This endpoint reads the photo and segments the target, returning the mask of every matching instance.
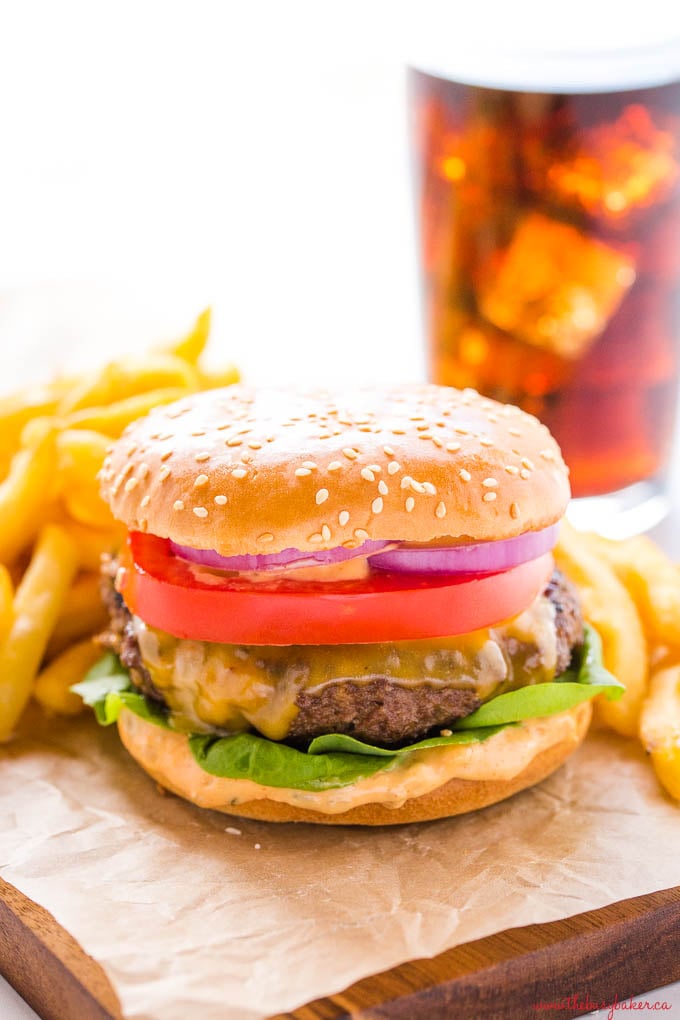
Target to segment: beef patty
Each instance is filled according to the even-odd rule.
[[[326,733],[345,733],[374,744],[388,747],[411,742],[449,725],[474,711],[481,703],[476,691],[470,688],[423,683],[416,686],[402,686],[383,675],[360,680],[344,679],[328,683],[317,689],[299,689],[296,700],[297,711],[286,737],[294,744],[303,745],[316,736]],[[143,663],[131,615],[113,584],[117,564],[113,560],[104,565],[102,595],[110,613],[110,627],[100,638],[100,643],[114,651],[129,671],[134,685],[159,706],[165,706],[165,699],[156,687]],[[555,571],[543,595],[553,604],[557,646],[556,676],[565,671],[571,661],[573,649],[583,642],[583,624],[577,595],[573,587],[559,571]],[[522,650],[513,648],[514,639],[509,639],[506,650],[511,655]],[[531,656],[524,647],[523,652],[524,661],[530,662]]]

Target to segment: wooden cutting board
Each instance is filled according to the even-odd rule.
[[[573,996],[578,1001],[559,1009],[559,1017],[570,1018],[606,1004],[680,980],[680,886],[546,924],[513,929],[452,949],[430,959],[412,961],[360,981],[343,992],[309,1004],[270,1020],[341,1020],[419,1020],[519,1020],[541,1016],[536,1003],[563,1003]],[[122,1016],[117,996],[103,970],[45,910],[0,879],[0,972],[45,1020],[119,1020]]]

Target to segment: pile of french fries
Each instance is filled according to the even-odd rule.
[[[659,781],[673,798],[680,800],[680,569],[647,537],[641,536],[621,541],[612,541],[591,533],[577,532],[564,522],[556,552],[557,564],[579,589],[585,617],[598,630],[602,640],[605,665],[627,688],[619,701],[597,700],[596,709],[600,722],[626,737],[638,737],[650,757]]]
[[[200,315],[190,331],[177,342],[142,355],[125,356],[83,375],[59,379],[0,398],[0,742],[10,739],[31,696],[48,711],[68,715],[81,711],[81,699],[69,691],[101,654],[91,638],[106,625],[107,617],[99,596],[99,568],[102,554],[116,549],[125,533],[100,496],[97,476],[109,446],[130,422],[158,406],[199,390],[228,385],[238,380],[238,373],[232,364],[219,371],[206,370],[200,363],[210,333],[210,309]]]

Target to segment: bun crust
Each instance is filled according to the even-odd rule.
[[[391,808],[379,803],[364,803],[337,814],[328,814],[268,799],[252,800],[233,805],[233,781],[213,776],[201,770],[194,760],[185,737],[147,722],[124,709],[119,716],[118,727],[123,744],[140,765],[162,786],[199,806],[242,817],[279,822],[306,822],[319,824],[388,825],[416,822],[449,817],[486,807],[540,782],[560,767],[584,740],[592,715],[591,702],[584,702],[567,712],[553,718],[557,721],[568,715],[574,723],[561,738],[543,747],[517,775],[507,780],[479,780],[453,779],[425,794],[408,799],[401,807]],[[495,736],[484,742],[491,753]]]
[[[545,426],[517,408],[485,398],[473,391],[430,385],[404,385],[386,390],[366,389],[334,393],[324,390],[253,389],[241,385],[194,395],[155,410],[128,428],[107,457],[101,473],[102,492],[116,517],[132,529],[152,533],[195,548],[214,549],[224,555],[275,553],[286,548],[317,550],[343,545],[354,548],[369,539],[427,542],[446,537],[479,540],[505,539],[555,523],[563,514],[569,498],[568,474],[558,447]]]

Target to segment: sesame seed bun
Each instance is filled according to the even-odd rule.
[[[512,406],[500,404],[473,391],[430,385],[404,385],[384,390],[367,388],[335,393],[326,390],[256,389],[240,385],[193,395],[154,411],[129,427],[107,456],[101,474],[102,493],[115,515],[131,529],[145,531],[196,548],[216,549],[222,555],[274,553],[287,548],[318,550],[342,545],[354,547],[369,539],[428,542],[447,537],[477,540],[504,539],[548,526],[562,517],[569,498],[568,473],[554,439],[537,419]]]
[[[491,778],[452,778],[420,795],[409,797],[396,807],[368,799],[359,782],[344,790],[345,810],[318,810],[299,805],[305,801],[296,791],[257,787],[247,781],[223,779],[204,772],[195,762],[185,736],[159,727],[123,709],[117,722],[121,739],[128,751],[161,786],[201,807],[243,817],[280,822],[298,821],[325,824],[390,825],[444,818],[486,807],[540,782],[561,766],[584,740],[592,715],[591,702],[583,702],[569,711],[548,718],[527,721],[512,730],[510,740],[522,741],[527,750],[519,771],[505,778],[494,778],[498,762],[507,754],[508,730],[503,731],[474,746],[478,774],[488,770]],[[429,761],[438,760],[436,750],[419,753],[419,760],[427,769]]]

